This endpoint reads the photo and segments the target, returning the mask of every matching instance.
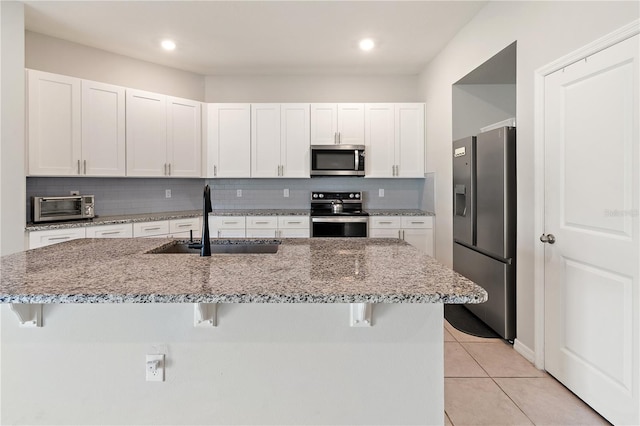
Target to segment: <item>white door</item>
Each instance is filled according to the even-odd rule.
[[[169,97],[167,101],[167,175],[177,177],[200,177],[202,160],[201,155],[202,148],[201,107],[200,102],[184,99]]]
[[[281,145],[281,131],[280,104],[251,104],[251,177],[275,177],[280,176],[281,156],[280,143]]]
[[[28,141],[29,175],[72,176],[81,174],[81,79],[37,71],[28,70]]]
[[[364,132],[365,134],[364,113],[364,104],[348,103],[344,104],[338,104],[337,108],[338,124],[338,143],[348,145],[364,145],[365,141]]]
[[[309,104],[289,104],[281,104],[281,176],[287,177],[310,178],[310,115]]]
[[[396,149],[395,157],[396,159],[396,176],[403,177],[416,177],[420,178],[424,177],[425,149],[425,137],[424,104],[411,103],[407,104],[397,104],[395,113]]]
[[[167,122],[166,96],[158,94],[135,90],[126,90],[126,138],[127,160],[127,176],[147,176],[151,177],[168,175],[166,150],[167,140]]]
[[[209,157],[208,162],[208,177],[251,177],[251,115],[250,104],[224,104],[208,104],[208,123],[207,140]]]
[[[395,154],[395,119],[394,104],[386,103],[365,104],[365,133],[366,147],[365,154],[366,176],[375,178],[390,177],[394,176]]]
[[[639,45],[635,36],[545,77],[545,235],[554,234],[555,244],[545,244],[545,368],[587,403],[614,424],[639,424],[639,375],[640,228],[639,204],[640,194],[640,146],[638,141]]]
[[[92,176],[125,176],[126,168],[125,155],[126,151],[125,130],[125,88],[91,81],[82,80],[82,174]]]
[[[311,145],[328,145],[337,143],[337,133],[338,129],[337,118],[337,104],[321,103],[319,104],[311,104],[311,110],[310,114],[311,118],[310,128],[311,132]]]

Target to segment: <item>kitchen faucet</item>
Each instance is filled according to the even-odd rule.
[[[200,254],[201,257],[206,256],[211,256],[211,243],[209,235],[209,227],[208,214],[212,212],[211,195],[210,189],[209,185],[205,185],[203,196],[203,227],[201,243],[199,244],[188,244],[189,248],[197,248],[201,249]]]

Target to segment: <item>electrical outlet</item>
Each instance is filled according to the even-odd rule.
[[[242,197],[242,191],[241,189],[237,189],[237,197]]]
[[[289,196],[289,189],[284,189],[283,192],[283,196],[286,198],[290,197]]]
[[[80,195],[80,191],[76,190],[71,190],[70,193],[70,195],[75,196],[76,196]]]
[[[146,354],[146,381],[157,381],[164,382],[165,358],[165,354]]]
[[[166,189],[165,192],[165,198],[171,198],[171,189]]]
[[[382,198],[383,196],[384,198],[384,189],[382,188],[380,188],[378,194],[378,196]]]

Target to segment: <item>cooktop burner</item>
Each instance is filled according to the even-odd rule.
[[[330,191],[332,192],[311,192],[311,207],[310,216],[369,216],[368,213],[362,210],[363,205],[362,200],[362,193],[358,191],[338,192]]]

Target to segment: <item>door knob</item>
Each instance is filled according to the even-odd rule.
[[[544,243],[554,244],[556,240],[554,235],[552,234],[548,234],[546,235],[544,234],[540,236],[540,241]]]

